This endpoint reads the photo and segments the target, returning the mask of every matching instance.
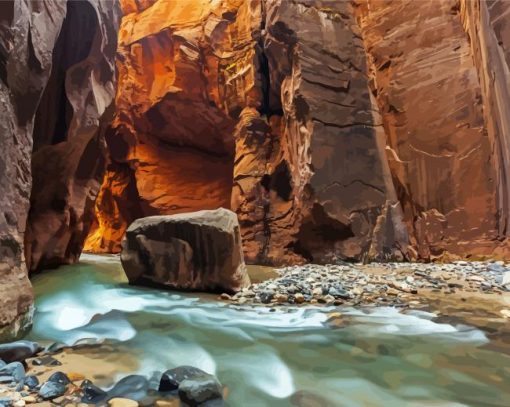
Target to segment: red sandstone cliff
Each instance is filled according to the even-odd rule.
[[[94,251],[117,251],[124,229],[136,217],[159,213],[172,213],[230,205],[239,215],[248,261],[274,264],[307,260],[330,261],[339,258],[357,259],[372,253],[374,257],[404,257],[407,235],[384,153],[384,135],[377,109],[370,96],[364,50],[351,5],[347,2],[332,2],[329,7],[318,8],[307,2],[268,1],[174,2],[160,0],[139,5],[124,1],[124,16],[120,33],[118,60],[119,76],[116,117],[108,138],[110,163],[96,207],[97,229],[87,242],[86,249]]]
[[[510,17],[505,2],[441,0],[437,2],[375,1],[338,2],[329,0],[189,2],[153,1],[140,2],[124,1],[118,54],[119,80],[116,117],[108,136],[109,166],[96,207],[97,223],[95,233],[89,237],[86,248],[93,251],[118,251],[122,232],[135,217],[227,206],[238,212],[248,261],[275,264],[304,261],[328,262],[338,259],[433,258],[449,254],[463,257],[506,254],[508,203],[508,138],[508,28]]]

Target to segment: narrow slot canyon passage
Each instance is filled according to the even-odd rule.
[[[510,147],[510,1],[500,0],[87,0],[29,1],[0,0],[0,406],[207,407],[466,406],[510,406]]]

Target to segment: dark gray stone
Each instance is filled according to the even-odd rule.
[[[42,348],[38,343],[24,340],[12,342],[10,343],[0,344],[0,358],[7,363],[18,361],[22,361],[33,356],[42,350]]]
[[[136,375],[131,375],[123,378],[118,382],[115,385],[112,389],[108,391],[108,398],[114,398],[116,397],[127,398],[132,400],[139,401],[145,398],[149,389],[149,381],[144,376]]]
[[[7,407],[9,407],[13,405],[13,400],[7,397],[0,397],[0,406]]]
[[[66,385],[72,382],[71,381],[67,376],[67,375],[62,372],[55,372],[49,377],[48,381],[50,382],[59,383],[65,385]]]
[[[50,400],[61,396],[65,394],[67,386],[61,383],[53,382],[48,381],[42,385],[38,392],[39,396],[46,400]]]
[[[30,375],[31,376],[26,376],[24,380],[24,385],[25,385],[30,389],[35,389],[39,384],[39,380],[36,376]]]
[[[177,390],[181,382],[184,380],[200,376],[207,375],[207,373],[202,370],[195,367],[189,366],[181,366],[176,368],[168,370],[162,374],[160,381],[158,390],[162,392],[171,391]]]
[[[331,287],[329,290],[329,295],[331,295],[336,298],[348,299],[351,297],[349,293],[344,289],[340,287],[336,286],[338,287]]]
[[[107,392],[96,386],[89,380],[84,380],[81,385],[81,389],[83,393],[82,400],[83,403],[92,404],[99,404],[107,399],[108,395]]]
[[[274,292],[272,291],[264,291],[259,294],[260,300],[261,302],[265,304],[270,303],[274,296]]]
[[[222,399],[222,386],[214,376],[210,375],[205,375],[183,380],[179,386],[178,393],[181,400],[188,405],[192,407],[202,405],[206,402],[217,399]]]

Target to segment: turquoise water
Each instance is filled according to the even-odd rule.
[[[59,341],[71,344],[82,338],[97,338],[118,342],[139,360],[139,367],[133,372],[147,375],[183,364],[193,365],[217,376],[229,390],[227,401],[230,406],[502,406],[510,407],[510,355],[490,350],[486,335],[478,329],[434,322],[434,315],[422,312],[403,314],[391,308],[368,310],[324,308],[289,308],[272,312],[267,308],[235,307],[190,294],[185,295],[127,285],[117,257],[83,255],[79,264],[40,274],[33,279],[37,301],[34,327],[30,338],[43,341]],[[346,322],[340,328],[327,324],[328,312],[341,311]]]

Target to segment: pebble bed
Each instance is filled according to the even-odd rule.
[[[255,284],[231,296],[225,293],[220,296],[221,299],[236,304],[265,304],[269,305],[310,304],[344,305],[353,306],[360,305],[409,306],[420,302],[420,295],[430,290],[447,294],[451,294],[457,291],[489,293],[497,293],[510,292],[510,265],[502,262],[471,262],[459,261],[447,264],[427,263],[372,263],[365,265],[361,264],[317,265],[311,264],[281,268],[277,270],[279,277]]]
[[[102,389],[78,373],[65,373],[59,370],[60,362],[52,356],[70,347],[55,342],[45,350],[35,342],[21,340],[0,345],[0,357],[5,358],[7,362],[0,358],[0,406],[11,407],[22,407],[27,405],[40,406],[71,406],[82,407],[93,405],[116,407],[132,407],[143,406],[172,407],[182,402],[186,405],[201,405],[207,402],[211,407],[223,405],[223,387],[215,377],[197,368],[190,366],[181,366],[166,371],[149,379],[140,375],[129,375],[122,378],[109,390]],[[30,373],[32,366],[47,366],[53,373],[45,380],[41,380],[37,374]],[[84,344],[78,344],[73,348],[79,348]]]

